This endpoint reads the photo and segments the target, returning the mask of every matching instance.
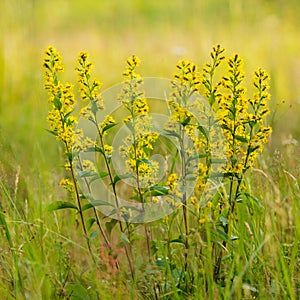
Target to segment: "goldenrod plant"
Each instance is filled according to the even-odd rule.
[[[255,244],[251,244],[255,222],[261,222],[251,216],[262,207],[261,202],[253,195],[249,186],[249,175],[255,166],[272,130],[267,123],[269,94],[269,74],[260,68],[254,73],[252,97],[247,95],[244,81],[243,62],[238,53],[226,59],[225,49],[218,45],[211,51],[211,61],[201,68],[196,64],[187,60],[180,60],[170,83],[170,92],[164,100],[167,113],[160,129],[154,124],[158,115],[151,112],[152,106],[143,87],[145,79],[136,72],[141,60],[135,55],[128,58],[119,92],[113,99],[120,109],[110,112],[106,106],[100,82],[91,75],[93,64],[89,61],[87,52],[80,52],[78,59],[77,71],[80,98],[85,105],[78,115],[90,124],[88,128],[96,133],[92,138],[81,128],[74,110],[76,103],[72,84],[61,83],[58,75],[63,69],[61,55],[52,47],[47,48],[44,59],[45,77],[45,88],[48,92],[50,109],[47,119],[51,133],[63,144],[66,161],[66,173],[70,175],[60,182],[77,201],[61,201],[50,204],[50,210],[75,208],[79,215],[89,250],[96,268],[111,275],[133,299],[213,299],[220,297],[228,299],[234,295],[241,297],[247,289],[253,298],[259,293],[254,277],[248,274],[255,271],[254,259],[259,256],[265,242],[259,232]],[[150,204],[162,210],[165,204],[171,209],[163,217],[149,219],[148,209]],[[104,285],[109,283],[107,276],[101,275]],[[97,189],[97,180],[106,184]],[[163,159],[166,165],[156,160],[156,155]],[[119,158],[118,164],[113,164],[117,154]],[[114,136],[120,141],[115,144]],[[227,72],[222,74],[227,64]]]

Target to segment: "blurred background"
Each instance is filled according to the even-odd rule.
[[[170,78],[179,59],[185,58],[193,61],[201,66],[209,60],[209,54],[213,45],[219,43],[227,49],[226,55],[238,53],[244,58],[246,75],[250,85],[253,71],[259,67],[266,69],[271,76],[272,112],[269,118],[274,130],[269,149],[275,149],[288,141],[296,142],[300,137],[300,39],[300,2],[296,0],[222,0],[154,0],[150,1],[134,0],[86,0],[82,1],[78,0],[1,0],[0,8],[0,131],[6,142],[10,144],[15,154],[16,159],[26,171],[34,164],[43,165],[50,170],[57,167],[58,146],[53,137],[46,132],[47,125],[45,120],[48,108],[47,95],[43,88],[43,71],[42,66],[43,52],[48,45],[53,45],[62,55],[66,69],[64,79],[70,82],[75,82],[76,76],[74,69],[78,53],[82,50],[88,51],[95,66],[94,73],[103,83],[105,89],[122,80],[122,71],[127,57],[133,54],[139,56],[142,62],[140,73],[144,76],[164,77]]]

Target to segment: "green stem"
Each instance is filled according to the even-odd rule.
[[[124,231],[123,225],[120,218],[119,202],[115,184],[113,179],[112,170],[111,170],[109,162],[104,152],[104,146],[103,135],[102,135],[95,115],[95,118],[96,122],[95,122],[98,132],[98,136],[99,134],[101,148],[103,149],[103,154],[106,167],[109,174],[109,178],[112,185],[113,192],[117,209],[117,214],[119,227],[121,232],[125,234],[125,229]],[[133,280],[134,278],[134,269],[132,261],[131,247],[129,244],[129,250],[126,244],[125,247],[125,252],[129,267],[132,278]]]
[[[83,230],[87,243],[88,249],[94,263],[96,264],[96,262],[93,254],[92,251],[89,238],[88,235],[85,223],[82,208],[80,198],[79,191],[76,179],[74,170],[72,164],[72,159],[69,158],[70,169],[71,171],[71,176],[74,184],[75,194],[77,200],[77,204],[81,222]]]
[[[187,197],[186,192],[185,190],[182,196],[183,208],[184,227],[185,229],[185,251],[184,255],[185,259],[184,264],[184,270],[186,273],[187,269],[187,264],[189,245],[189,231],[188,218],[187,201]],[[180,131],[180,147],[181,157],[182,165],[181,163],[182,175],[182,182],[184,189],[186,186],[186,164],[184,146],[184,131],[180,125],[179,129]]]

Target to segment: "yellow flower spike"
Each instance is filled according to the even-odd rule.
[[[104,148],[103,150],[105,155],[108,156],[112,155],[113,151],[113,147],[110,145],[106,144],[105,143]]]
[[[167,179],[166,185],[169,187],[171,192],[175,190],[178,185],[177,181],[178,179],[178,175],[175,173],[173,173],[169,175]]]
[[[141,62],[140,63],[140,59],[137,56],[133,55],[127,59],[127,63],[129,67],[134,69],[135,67],[139,66]]]
[[[189,199],[189,203],[194,205],[198,202],[198,198],[195,196],[194,196]]]
[[[68,179],[61,179],[61,180],[59,184],[60,186],[69,192],[73,192],[74,188],[74,183]]]
[[[71,165],[69,161],[67,161],[64,166],[66,171],[70,171],[71,167]]]
[[[80,111],[80,115],[84,117],[86,119],[93,119],[94,115],[93,114],[90,106],[87,106],[83,107]]]
[[[106,133],[107,130],[117,124],[117,123],[113,117],[112,115],[106,115],[104,119],[98,126],[99,126],[100,132],[102,135]]]
[[[52,109],[48,112],[47,121],[52,132],[56,135],[56,139],[64,142],[66,148],[66,152],[70,152],[72,147],[73,137],[74,133],[73,128],[77,121],[77,119],[70,114],[74,110],[74,106],[76,102],[73,92],[73,85],[68,83],[64,84],[61,84],[58,77],[58,73],[63,71],[62,60],[61,56],[56,50],[56,49],[50,46],[46,49],[43,66],[45,67],[45,88],[48,92],[50,96],[48,102],[52,104]]]
[[[201,83],[200,73],[198,71],[198,66],[195,64],[189,61],[185,60],[181,60],[176,64],[177,72],[173,75],[174,78],[172,82],[173,86],[175,89],[173,95],[173,101],[178,102],[180,98],[184,97],[188,98],[193,94],[196,92],[199,92],[200,87]],[[185,90],[185,94],[181,94],[183,90]]]
[[[84,171],[91,172],[97,172],[97,170],[93,162],[89,160],[83,160],[81,164],[82,164],[82,168]]]
[[[88,61],[88,56],[89,56],[87,52],[80,52],[78,56],[78,65],[75,69],[77,72],[79,87],[80,95],[83,101],[89,101],[92,103],[96,104],[95,107],[96,109],[100,110],[104,109],[103,100],[100,94],[100,88],[102,84],[98,79],[91,79],[91,73],[93,66],[92,62]]]

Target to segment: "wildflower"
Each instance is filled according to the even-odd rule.
[[[116,125],[117,123],[113,117],[114,116],[108,115],[106,115],[103,121],[99,124],[100,134],[102,134],[102,135],[106,133],[106,129],[107,130],[112,127]]]
[[[81,164],[82,166],[82,170],[87,171],[85,172],[89,172],[96,173],[97,172],[96,168],[93,162],[89,160],[83,160]]]
[[[267,142],[267,138],[271,131],[271,127],[264,127],[264,120],[269,111],[267,108],[267,101],[270,97],[268,92],[269,84],[268,86],[269,76],[265,71],[260,69],[254,73],[254,79],[253,84],[256,91],[251,99],[246,98],[246,89],[241,84],[244,78],[244,73],[242,69],[243,63],[239,55],[235,55],[228,60],[229,72],[229,77],[223,77],[222,85],[228,93],[223,93],[218,99],[218,109],[217,114],[220,126],[223,128],[224,135],[226,139],[226,153],[228,160],[225,172],[229,173],[240,174],[252,167],[257,155],[257,151],[262,151],[263,144]]]
[[[123,74],[124,76],[124,81],[122,90],[118,98],[120,102],[127,110],[129,114],[123,121],[130,130],[130,134],[124,139],[125,144],[121,145],[119,148],[119,152],[124,159],[127,167],[127,172],[134,174],[137,186],[139,191],[138,196],[140,199],[142,196],[141,187],[149,187],[155,183],[158,169],[158,164],[150,159],[151,152],[154,148],[153,146],[159,136],[152,128],[152,118],[149,114],[149,108],[142,86],[143,82],[140,76],[136,71],[136,68],[140,62],[136,56],[131,56],[126,63],[126,68]],[[143,203],[143,198],[139,200]]]
[[[94,115],[90,106],[87,106],[83,107],[80,111],[80,115],[84,117],[86,119],[93,120],[94,116]]]
[[[169,175],[167,181],[166,185],[168,186],[171,192],[175,190],[178,185],[177,181],[178,179],[178,175],[175,173],[173,173]]]
[[[214,83],[214,77],[216,69],[222,62],[225,58],[224,53],[225,51],[226,50],[219,45],[217,45],[213,47],[213,51],[211,53],[212,62],[205,65],[202,70],[202,83],[205,88],[205,92],[204,93],[205,95],[208,99],[211,106],[213,106],[215,102],[220,96],[220,90],[221,84],[220,82],[216,83]]]
[[[63,71],[62,60],[61,55],[51,46],[46,49],[43,66],[45,67],[45,88],[49,94],[49,99],[48,101],[51,105],[51,109],[48,114],[47,121],[51,130],[56,137],[57,140],[61,140],[65,144],[66,152],[71,152],[74,133],[74,126],[77,122],[77,119],[73,116],[71,114],[74,109],[75,99],[73,92],[73,87],[70,83],[62,84],[59,80],[58,73]]]
[[[93,114],[95,114],[97,110],[103,110],[104,108],[103,100],[101,96],[99,91],[101,86],[101,82],[96,78],[92,79],[91,76],[91,71],[93,67],[92,62],[88,61],[88,54],[85,52],[80,52],[78,59],[78,66],[74,69],[77,71],[79,87],[80,95],[83,101],[90,101]]]
[[[81,152],[83,152],[90,148],[94,148],[95,146],[95,142],[89,137],[84,136],[84,133],[82,129],[77,129],[74,133],[72,148],[73,155],[74,154],[78,154]]]
[[[196,205],[198,202],[198,200],[196,196],[194,196],[190,198],[188,202],[193,205]]]
[[[105,144],[103,148],[104,152],[106,156],[111,156],[113,152],[113,147],[111,145]]]
[[[66,177],[65,179],[61,179],[60,183],[59,184],[60,186],[69,192],[73,192],[74,188],[74,183],[68,179]]]
[[[202,218],[200,218],[199,223],[200,225],[206,223],[211,222],[211,218],[207,216],[206,216]]]

